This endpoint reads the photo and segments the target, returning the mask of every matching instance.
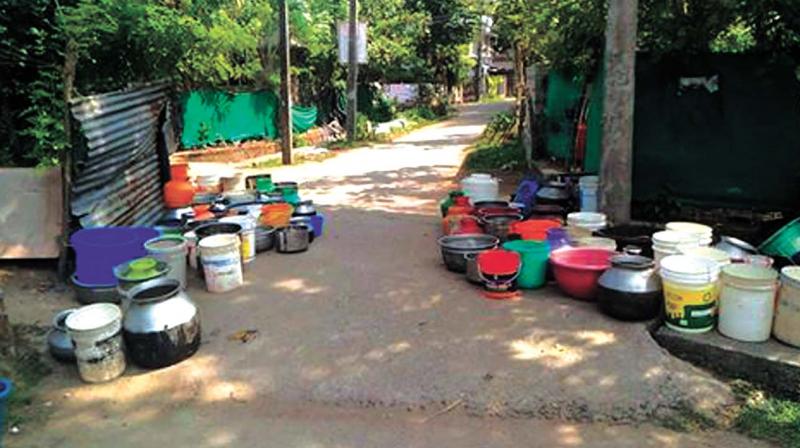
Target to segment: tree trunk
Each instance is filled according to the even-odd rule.
[[[4,348],[12,346],[14,342],[13,330],[10,323],[5,309],[4,294],[2,290],[0,290],[0,347]]]
[[[633,138],[635,81],[635,61],[638,0],[609,0],[604,61],[606,73],[606,83],[604,105],[602,156],[600,175],[600,207],[608,216],[612,222],[617,224],[629,222],[631,217]]]
[[[525,107],[526,89],[525,56],[525,52],[522,43],[516,42],[514,46],[514,68],[515,90],[515,110],[518,138],[523,139],[524,128],[523,124],[527,116],[526,112],[527,108]]]

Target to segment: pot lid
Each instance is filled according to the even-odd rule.
[[[442,236],[438,241],[438,242],[441,247],[445,249],[457,251],[472,251],[485,250],[494,247],[499,243],[499,239],[491,235],[481,234],[463,234],[459,235]]]
[[[640,255],[624,254],[622,255],[616,255],[611,258],[612,266],[624,269],[639,270],[643,270],[655,267],[654,260]]]
[[[740,239],[734,237],[728,236],[722,236],[720,240],[742,250],[753,254],[757,253],[757,249],[750,244]]]
[[[168,264],[164,262],[151,257],[144,257],[129,261],[114,267],[113,271],[116,278],[123,281],[139,281],[151,279],[164,275],[170,270]]]

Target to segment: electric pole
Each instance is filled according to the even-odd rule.
[[[348,39],[348,74],[347,97],[346,126],[348,138],[351,142],[357,139],[356,127],[357,123],[357,95],[358,73],[358,7],[357,0],[349,0],[349,16]]]
[[[287,0],[279,0],[280,54],[280,70],[281,74],[280,97],[280,105],[279,109],[280,117],[280,127],[282,154],[282,164],[289,165],[293,163],[292,148],[293,144],[291,110],[292,105],[291,92],[290,53],[289,23],[288,21]]]
[[[624,223],[630,221],[631,212],[635,79],[635,66],[637,31],[637,20],[638,0],[609,0],[604,61],[606,76],[605,89],[601,167],[600,172],[600,207],[614,223]]]

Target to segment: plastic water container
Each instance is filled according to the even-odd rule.
[[[713,329],[716,321],[716,310],[719,293],[718,281],[720,270],[718,263],[712,259],[681,255],[670,255],[661,260],[659,272],[662,279],[666,316],[666,325],[677,331],[691,333],[700,333],[707,332]]]
[[[164,262],[168,264],[170,269],[166,276],[179,281],[181,289],[186,289],[186,278],[187,256],[188,245],[186,239],[181,236],[170,235],[152,239],[145,242],[145,247],[150,257]]]
[[[489,174],[481,173],[475,173],[461,180],[461,189],[473,204],[480,201],[488,201],[497,200],[499,196],[499,180]]]
[[[237,288],[243,284],[243,277],[240,248],[241,244],[238,236],[233,234],[217,234],[199,240],[199,247],[206,285],[208,291],[216,293],[228,292]]]
[[[568,226],[579,227],[588,230],[592,232],[603,229],[607,226],[607,219],[605,213],[593,212],[575,212],[567,214],[567,222]]]
[[[775,338],[785,343],[796,347],[800,347],[800,266],[786,266],[781,271],[781,286],[779,292],[775,313],[775,317],[773,331]]]
[[[731,257],[727,252],[714,248],[702,246],[695,247],[681,246],[677,249],[684,255],[711,259],[717,262],[721,269],[732,263]]]
[[[598,212],[598,200],[599,178],[598,176],[584,176],[579,179],[580,207],[582,212]]]
[[[521,258],[521,267],[517,282],[518,287],[526,289],[533,289],[543,287],[546,281],[546,275],[550,248],[547,241],[527,240],[517,240],[504,243],[502,248],[519,253]]]
[[[106,303],[99,303],[81,307],[68,316],[65,323],[69,335],[75,345],[75,352],[79,373],[82,380],[89,383],[96,383],[110,381],[122,375],[126,367],[125,355],[122,348],[122,311],[117,305]]]
[[[718,329],[721,334],[733,339],[745,342],[763,342],[769,339],[771,333],[774,314],[775,295],[777,291],[777,281],[778,273],[772,269],[748,264],[736,264],[727,266],[722,269],[722,285],[719,302],[719,318]]]
[[[676,231],[690,234],[696,237],[698,246],[710,246],[713,240],[713,229],[710,227],[702,224],[690,222],[670,222],[666,224],[666,230]]]
[[[698,246],[697,237],[691,234],[683,232],[668,230],[653,233],[651,237],[655,263],[658,265],[662,259],[668,256],[677,255],[681,254],[681,248],[687,249]]]
[[[222,222],[229,222],[239,224],[242,228],[240,233],[242,262],[245,263],[250,263],[256,258],[256,239],[255,230],[257,222],[251,215],[240,215],[238,216],[225,217],[219,220]]]
[[[129,260],[146,256],[144,242],[160,235],[155,229],[141,227],[109,227],[101,228],[82,229],[76,232],[70,237],[70,242],[75,251],[76,257],[76,277],[82,284],[93,285],[104,285],[115,284],[116,280],[113,273],[113,267]]]

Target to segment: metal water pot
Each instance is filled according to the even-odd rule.
[[[201,327],[198,309],[186,292],[181,289],[179,280],[167,278],[157,278],[137,285],[128,292],[130,302],[123,321],[123,335],[130,360],[143,368],[160,368],[175,364],[190,357],[198,350],[201,339]]]
[[[292,224],[289,226],[281,229],[276,232],[276,247],[278,252],[285,253],[299,253],[307,250],[314,237],[313,233],[307,225]]]
[[[612,266],[598,280],[599,289],[598,303],[602,311],[611,316],[623,320],[645,320],[655,318],[659,313],[662,307],[662,284],[653,260],[642,256],[627,253],[623,255],[618,255],[611,258]]]

